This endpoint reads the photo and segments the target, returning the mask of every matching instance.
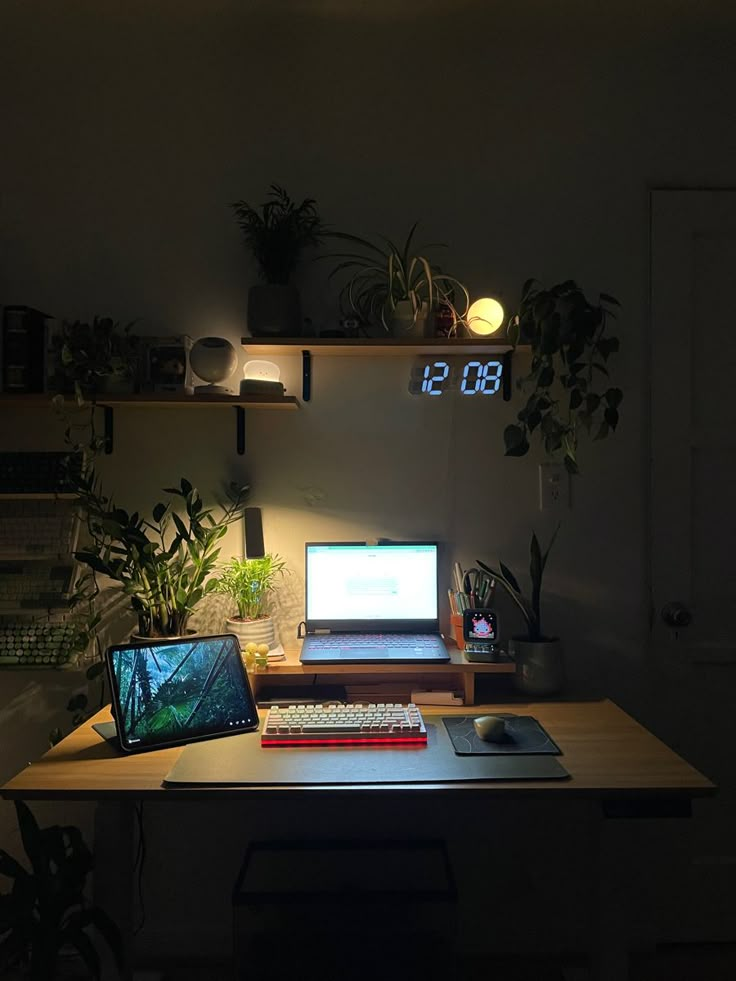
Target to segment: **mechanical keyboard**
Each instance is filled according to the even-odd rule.
[[[277,746],[354,745],[364,747],[368,745],[427,745],[427,732],[420,711],[415,704],[385,703],[387,704],[309,705],[274,706],[270,708],[261,735],[261,746]]]

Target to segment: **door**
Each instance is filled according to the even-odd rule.
[[[736,941],[736,587],[736,290],[736,191],[654,190],[651,195],[651,596],[650,703],[656,730],[670,745],[720,786],[718,798],[696,804],[685,862],[685,878],[677,890],[680,939]]]

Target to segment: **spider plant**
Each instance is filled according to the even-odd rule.
[[[343,259],[330,273],[330,278],[347,270],[352,274],[340,291],[340,305],[345,314],[357,316],[362,323],[380,325],[389,332],[399,304],[408,304],[412,312],[413,323],[443,306],[451,310],[454,330],[466,316],[469,306],[469,295],[467,289],[458,279],[445,273],[423,253],[426,249],[438,247],[440,243],[424,246],[419,250],[413,249],[413,241],[418,222],[414,222],[402,247],[397,246],[392,240],[381,236],[382,245],[378,245],[360,237],[345,232],[330,232],[330,237],[339,239],[357,247],[362,251],[331,254],[330,258]]]

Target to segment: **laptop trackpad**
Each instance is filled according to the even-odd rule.
[[[340,649],[340,659],[359,660],[373,660],[386,659],[391,656],[391,650],[386,648],[374,647],[362,647],[356,648]]]

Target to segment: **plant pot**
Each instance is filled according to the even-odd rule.
[[[269,615],[255,620],[245,620],[237,617],[227,618],[226,623],[226,632],[235,634],[238,638],[242,650],[249,641],[258,644],[267,643],[270,650],[276,646],[275,626],[273,620]]]
[[[513,643],[516,666],[514,678],[515,687],[526,694],[533,695],[547,695],[556,693],[564,686],[565,678],[564,651],[561,642],[557,639],[535,642],[524,639],[514,638]]]
[[[185,634],[175,635],[159,636],[153,637],[135,632],[131,633],[130,638],[131,642],[135,643],[152,642],[179,640],[185,640],[196,635],[197,631],[193,629],[187,629]]]
[[[391,316],[389,323],[390,332],[395,338],[420,339],[434,334],[434,317],[429,308],[429,304],[425,301],[416,313],[410,300],[402,300],[397,302]]]
[[[301,309],[299,293],[296,287],[286,285],[256,284],[249,289],[247,318],[249,331],[254,337],[267,336],[296,337],[302,334]]]

